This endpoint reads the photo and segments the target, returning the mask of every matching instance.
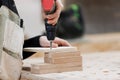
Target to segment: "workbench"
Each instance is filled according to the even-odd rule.
[[[82,54],[83,60],[83,70],[81,71],[66,72],[60,73],[42,74],[41,75],[35,74],[31,74],[30,72],[24,71],[22,73],[22,79],[20,80],[120,80],[120,51],[111,51],[109,52],[102,52],[88,53]],[[42,61],[42,59],[40,58],[34,58],[36,59],[30,58],[32,59],[28,59],[24,60],[24,65],[26,64],[37,63],[41,63]]]

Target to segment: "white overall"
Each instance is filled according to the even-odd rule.
[[[43,23],[42,15],[41,4],[40,0],[14,0],[19,14],[20,16],[24,21],[24,25],[25,29],[24,28],[25,35],[25,39],[28,39],[42,34],[45,30],[44,21]]]

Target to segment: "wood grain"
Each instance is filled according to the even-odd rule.
[[[64,51],[54,52],[46,52],[44,56],[44,57],[49,58],[56,58],[67,57],[71,57],[80,56],[80,51],[72,51],[66,50],[68,51]]]
[[[39,64],[32,64],[31,71],[31,73],[36,74],[40,74],[53,73],[65,72],[70,71],[78,71],[82,70],[82,63],[80,62],[74,62],[76,63],[70,62],[72,63],[60,64],[45,64],[47,63]]]
[[[73,62],[79,62],[83,59],[82,58],[81,56],[76,56],[78,57],[67,57],[55,58],[43,58],[45,59],[45,63],[58,64],[68,63]]]
[[[51,48],[47,48],[35,47],[27,47],[29,48],[24,48],[24,51],[31,52],[53,52],[66,51],[77,51],[77,48],[75,47],[64,47],[52,48],[52,50],[49,49]]]

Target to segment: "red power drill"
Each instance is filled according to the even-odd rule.
[[[46,15],[48,15],[54,13],[56,10],[56,2],[55,1],[57,0],[42,0],[42,3],[43,9]],[[50,42],[50,49],[52,49],[52,42],[55,38],[55,35],[56,27],[51,24],[49,24],[47,23],[48,19],[45,19],[45,23],[46,29],[47,38]]]

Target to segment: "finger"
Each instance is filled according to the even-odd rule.
[[[60,11],[58,9],[55,13],[47,15],[47,19],[52,19],[58,17],[59,17],[60,13]]]
[[[50,47],[50,41],[48,41],[46,36],[41,36],[39,42],[40,40],[40,45],[43,47]],[[52,45],[53,49],[54,48],[58,47],[58,44],[57,44],[53,42]]]
[[[68,41],[64,40],[62,42],[61,40],[61,45],[59,46],[71,46]]]
[[[51,19],[55,18],[58,14],[59,16],[62,10],[63,6],[63,5],[61,1],[62,0],[57,0],[56,3],[56,10],[54,14],[52,14],[46,15],[46,18]]]
[[[62,10],[62,6],[59,1],[56,1],[56,12],[52,14],[50,14],[46,16],[48,20],[48,23],[54,25],[56,24],[60,16],[61,10]]]
[[[52,48],[57,48],[58,46],[58,44],[54,43],[52,43]]]
[[[50,19],[57,17],[59,17],[60,13],[61,13],[61,9],[56,9],[56,12],[52,14],[47,15],[47,18]]]
[[[60,14],[56,13],[50,15],[46,15],[47,19],[48,19],[48,23],[54,25],[56,24],[59,18]],[[48,18],[48,16],[49,16],[49,17]]]
[[[48,23],[54,25],[57,23],[58,19],[59,18],[55,18],[51,20],[48,20]]]
[[[54,43],[58,44],[60,46],[71,46],[69,42],[65,40],[59,38],[55,38]]]

